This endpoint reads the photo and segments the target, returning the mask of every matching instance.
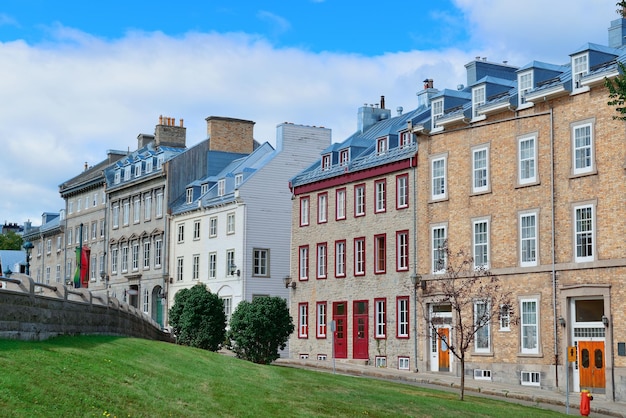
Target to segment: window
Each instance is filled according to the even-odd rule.
[[[489,223],[487,219],[473,220],[473,246],[474,268],[482,268],[489,269]]]
[[[541,384],[540,376],[540,372],[522,371],[521,372],[521,385],[530,386],[540,386]]]
[[[100,237],[104,237],[105,231],[105,220],[103,219],[101,219],[99,224],[100,226]]]
[[[408,187],[408,174],[403,174],[396,177],[396,209],[402,209],[407,208],[409,204]]]
[[[123,202],[123,224],[124,226],[128,226],[129,225],[130,213],[130,202],[131,201],[127,200]]]
[[[386,209],[386,180],[379,180],[375,182],[375,213],[384,212]]]
[[[111,252],[111,270],[113,274],[117,274],[118,268],[118,248],[113,248]]]
[[[253,249],[253,276],[269,276],[269,249]]]
[[[354,275],[365,275],[365,239],[361,237],[359,238],[355,238],[354,243]]]
[[[478,108],[486,102],[486,87],[483,85],[478,87],[473,88],[472,93],[472,113],[474,119],[480,116],[479,113]]]
[[[340,164],[341,166],[345,166],[348,165],[349,161],[349,150],[347,149],[340,151]]]
[[[374,270],[376,274],[385,273],[386,269],[386,237],[385,233],[380,235],[376,235],[374,238],[375,263]]]
[[[122,248],[122,266],[121,264],[122,273],[126,273],[128,270],[128,246],[126,245],[125,244]]]
[[[143,311],[144,313],[148,313],[149,311],[149,289],[145,288],[143,292]]]
[[[81,236],[81,234],[80,227],[76,227],[75,230],[75,244],[80,244]],[[39,252],[40,254],[40,251]]]
[[[375,367],[380,368],[386,368],[387,366],[387,358],[384,356],[375,356]]]
[[[207,193],[209,189],[209,187],[208,183],[205,183],[201,185],[201,195],[203,195]]]
[[[379,299],[375,299],[374,303],[375,307],[375,338],[380,339],[386,338],[386,299],[383,298]]]
[[[96,222],[92,222],[91,227],[91,236],[92,240],[96,240],[98,236],[98,225],[97,220]]]
[[[300,303],[298,306],[298,338],[308,338],[308,303]]]
[[[148,269],[150,266],[150,260],[151,242],[149,241],[144,241],[143,246],[143,265],[144,269]]]
[[[526,92],[530,91],[533,87],[533,71],[528,71],[523,73],[518,74],[518,100],[519,106],[523,105],[526,101],[524,95],[525,97]]]
[[[157,158],[157,160],[156,169],[159,170],[161,169],[164,162],[164,157],[163,155],[159,155]]]
[[[184,223],[182,223],[178,225],[177,232],[178,230],[177,237],[177,242],[180,243],[184,242]]]
[[[121,181],[121,171],[118,169],[117,169],[114,174],[114,184],[119,184]]]
[[[436,200],[443,199],[447,198],[447,157],[441,157],[435,158],[431,160],[431,178],[432,182],[431,197],[432,200]]]
[[[243,174],[240,173],[235,175],[235,188],[238,188],[241,184],[243,180]]]
[[[225,179],[219,179],[217,183],[217,192],[218,196],[224,196],[225,192]]]
[[[139,267],[139,243],[135,240],[132,244],[132,269],[133,271],[137,271]]]
[[[410,370],[410,358],[408,357],[398,357],[398,369],[401,370]]]
[[[329,154],[322,156],[321,167],[322,165],[322,170],[329,170],[331,167],[331,155]]]
[[[387,138],[379,138],[377,141],[377,154],[382,155],[380,154],[384,154],[387,151],[388,147],[388,145]]]
[[[151,206],[152,201],[152,197],[150,194],[146,194],[144,198],[144,220],[150,220],[151,218],[152,204]]]
[[[472,153],[472,193],[486,192],[489,188],[488,179],[489,149],[485,147],[481,147],[473,150]]]
[[[300,246],[299,249],[299,280],[308,280],[309,266],[309,246]]]
[[[518,178],[519,184],[527,184],[537,182],[536,167],[536,141],[534,136],[529,137],[523,137],[518,140],[519,169]]]
[[[209,221],[209,237],[212,238],[216,237],[217,235],[217,217],[211,217]]]
[[[77,201],[77,212],[80,212],[82,209],[82,198],[79,198]]]
[[[573,160],[573,174],[580,174],[589,173],[594,170],[593,163],[594,156],[593,153],[593,140],[592,123],[586,123],[574,126],[573,125],[572,132]]]
[[[131,167],[128,165],[124,167],[124,181],[126,181],[130,180],[131,176]]]
[[[164,195],[163,197],[163,192],[158,192],[156,195],[156,218],[161,218],[163,215],[163,201]]]
[[[60,264],[57,264],[56,266],[55,275],[55,279],[57,283],[60,283],[61,275],[61,269]]]
[[[51,272],[51,268],[50,266],[46,266],[45,271],[45,283],[49,285],[50,284]]]
[[[441,99],[433,100],[431,103],[431,118],[433,122],[433,128],[436,128],[436,120],[443,116],[444,112],[444,100],[442,97]]]
[[[500,331],[510,331],[511,310],[509,305],[501,305],[499,313],[499,317]]]
[[[335,243],[335,277],[346,277],[346,240],[342,240]]]
[[[574,235],[575,233],[575,261],[578,262],[594,261],[594,209],[593,205],[585,205],[574,208],[575,216]]]
[[[582,83],[582,79],[589,71],[588,55],[585,52],[584,54],[572,57],[572,79],[574,84],[573,87],[574,90],[580,89],[583,87]]]
[[[538,264],[537,255],[538,254],[537,249],[537,213],[521,213],[519,218],[520,254],[520,264],[522,267],[535,266]]]
[[[432,273],[445,273],[447,266],[447,226],[436,226],[431,229],[432,238],[431,236],[432,248]]]
[[[308,196],[300,199],[300,226],[304,226],[309,225],[309,204],[310,200]]]
[[[227,323],[229,323],[231,318],[232,312],[232,298],[233,297],[230,296],[226,297],[222,297],[222,299],[224,306],[224,312],[226,317]]]
[[[200,239],[200,229],[201,223],[200,225],[200,220],[195,220],[194,223],[193,235],[193,239],[196,240]]]
[[[234,234],[235,232],[235,213],[228,213],[227,216],[227,234]]]
[[[96,193],[93,194],[92,202],[92,206],[97,206],[98,196],[98,194]]]
[[[474,304],[474,322],[477,330],[475,335],[474,344],[475,352],[490,352],[490,308],[489,304],[484,301],[476,301]]]
[[[322,243],[317,245],[317,278],[322,279],[326,278],[327,270],[327,247],[326,243]]]
[[[199,266],[200,260],[200,255],[196,254],[194,254],[192,260],[192,278],[193,280],[197,280],[199,279],[199,275],[200,265]]]
[[[135,197],[133,203],[133,209],[134,219],[133,217],[134,223],[139,223],[140,221],[141,208],[140,201],[140,197]]]
[[[336,190],[336,220],[346,219],[346,188]]]
[[[115,204],[112,208],[112,225],[115,229],[119,227],[119,204]]]
[[[365,215],[365,185],[361,184],[355,186],[354,191],[354,206],[355,216],[361,216]]]
[[[73,238],[73,230],[70,228],[68,228],[67,233],[67,244],[68,246],[72,244]]]
[[[61,236],[57,236],[56,239],[56,249],[58,253],[61,249],[62,244],[62,240]]]
[[[178,257],[177,260],[177,281],[182,281],[183,279],[184,258],[182,257]]]
[[[191,187],[186,189],[186,203],[188,204],[192,203],[193,199],[193,187],[192,189]]]
[[[217,253],[213,252],[209,253],[209,279],[214,279],[216,278],[217,264]]]
[[[521,353],[527,353],[534,354],[538,353],[538,304],[536,299],[521,299],[520,304],[520,316],[521,338]]]
[[[409,297],[397,297],[397,338],[409,338]]]
[[[235,254],[234,250],[227,250],[226,253],[226,261],[227,273],[226,271],[227,276],[233,276],[236,272]]]
[[[326,302],[318,302],[316,306],[317,306],[316,313],[317,321],[317,325],[316,330],[317,338],[326,338],[327,326],[327,306]]]
[[[146,159],[146,163],[145,172],[147,173],[151,173],[153,168],[153,158],[150,157]]]
[[[408,131],[404,131],[400,133],[400,148],[404,148],[412,144],[413,142],[413,136],[412,132]]]
[[[162,261],[162,243],[163,243],[161,239],[159,239],[155,241],[155,267],[161,267]]]
[[[397,257],[396,264],[396,269],[399,271],[405,271],[409,269],[409,242],[408,244],[409,235],[408,231],[396,231],[396,253]]]
[[[328,211],[327,202],[327,193],[320,193],[322,194],[318,194],[318,223],[323,223],[327,222],[327,215]]]
[[[46,244],[46,253],[49,254],[51,253],[52,243],[51,245],[52,240],[51,239],[47,239]]]

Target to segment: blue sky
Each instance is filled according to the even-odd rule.
[[[283,122],[330,127],[334,141],[341,141],[356,130],[358,107],[378,102],[383,94],[392,114],[399,105],[407,111],[417,107],[417,95],[425,78],[432,78],[436,88],[453,88],[466,82],[465,64],[479,56],[495,62],[507,61],[510,65],[522,66],[534,60],[558,64],[569,62],[569,53],[588,42],[607,45],[609,22],[617,18],[615,0],[462,0],[404,1],[294,0],[217,2],[208,0],[150,1],[3,0],[0,4],[0,136],[3,163],[0,167],[0,220],[22,223],[30,219],[37,226],[43,212],[56,212],[63,208],[57,186],[80,173],[85,164],[92,165],[104,160],[107,150],[135,150],[139,133],[153,134],[160,115],[185,120],[188,146],[206,139],[206,116],[225,116],[255,121],[254,135],[257,141],[275,143],[276,125]]]

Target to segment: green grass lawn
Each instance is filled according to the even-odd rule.
[[[381,417],[537,417],[562,416],[555,412],[476,397],[466,396],[466,401],[459,401],[457,393],[429,390],[404,384],[283,367],[258,365],[215,353],[159,342],[138,339],[99,336],[59,337],[43,342],[24,342],[0,339],[0,416],[5,417],[334,417],[346,416]]]

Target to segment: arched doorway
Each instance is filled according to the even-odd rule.
[[[164,326],[163,314],[165,302],[165,299],[162,287],[157,285],[153,288],[152,295],[151,318],[156,322],[163,328]]]

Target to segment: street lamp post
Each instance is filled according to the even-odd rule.
[[[26,267],[25,272],[26,276],[30,276],[30,255],[31,251],[34,246],[33,245],[30,241],[26,241],[25,243],[24,241],[23,248],[25,249],[26,253]]]
[[[417,320],[417,287],[421,285],[421,280],[422,278],[420,274],[412,273],[410,277],[413,286],[414,306],[414,319],[413,317],[414,325],[414,352],[415,372],[418,372],[418,354],[417,345],[418,347],[417,338],[418,329]]]

